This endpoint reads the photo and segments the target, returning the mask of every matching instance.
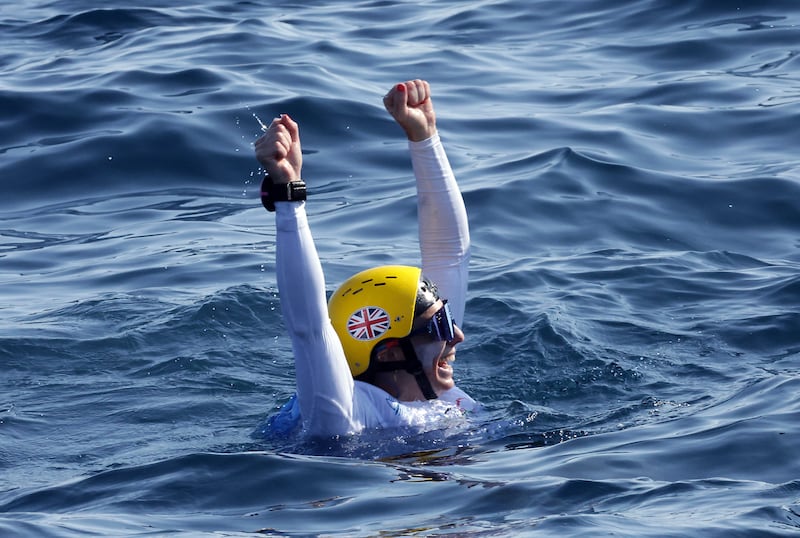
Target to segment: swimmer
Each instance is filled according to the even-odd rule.
[[[275,433],[287,433],[299,427],[312,436],[332,436],[356,433],[364,429],[416,426],[434,422],[454,410],[467,413],[479,405],[455,384],[452,363],[464,335],[456,322],[463,320],[466,298],[470,242],[467,215],[460,192],[437,131],[435,114],[428,81],[414,80],[394,85],[383,98],[384,106],[406,134],[416,181],[422,267],[397,265],[369,268],[347,279],[326,302],[324,275],[305,212],[306,191],[301,172],[303,158],[298,124],[285,114],[275,118],[255,144],[256,157],[267,172],[261,189],[262,203],[276,217],[276,272],[281,308],[292,344],[296,369],[296,394],[267,425]]]

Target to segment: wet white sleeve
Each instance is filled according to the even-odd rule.
[[[276,269],[281,309],[291,340],[295,359],[298,401],[304,428],[312,435],[328,436],[350,433],[361,428],[354,423],[353,410],[354,383],[339,339],[333,328],[328,314],[323,271],[308,223],[304,202],[277,202],[276,207]]]
[[[447,299],[457,323],[463,324],[467,288],[470,251],[470,239],[467,215],[462,196],[438,134],[426,140],[418,142],[409,142],[413,168],[416,178],[418,201],[419,232],[423,274],[438,285],[440,296]]]

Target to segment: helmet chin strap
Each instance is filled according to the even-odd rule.
[[[414,377],[424,397],[429,400],[438,398],[428,378],[412,344],[409,338],[400,338],[397,341],[404,355],[404,361],[380,362],[375,361],[374,365],[375,371],[384,372],[388,372],[400,370],[404,370]]]
[[[413,346],[409,338],[402,338],[400,341],[400,346],[406,358],[405,363],[406,363],[405,370],[416,378],[417,383],[425,398],[430,400],[439,398],[433,389]]]

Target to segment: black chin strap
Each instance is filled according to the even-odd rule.
[[[439,398],[438,397],[432,387],[412,344],[408,338],[400,338],[397,341],[404,355],[404,361],[399,361],[383,362],[373,361],[373,365],[374,371],[381,372],[388,372],[400,370],[404,370],[414,377],[425,398],[430,400]]]
[[[425,398],[430,400],[439,398],[433,389],[427,376],[424,371],[423,366],[416,353],[413,346],[408,338],[403,338],[399,340],[400,346],[403,351],[406,358],[405,363],[405,370],[416,378],[417,383]]]

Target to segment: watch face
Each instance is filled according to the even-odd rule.
[[[288,199],[292,201],[301,201],[306,200],[306,187],[305,182],[300,181],[289,183]]]

